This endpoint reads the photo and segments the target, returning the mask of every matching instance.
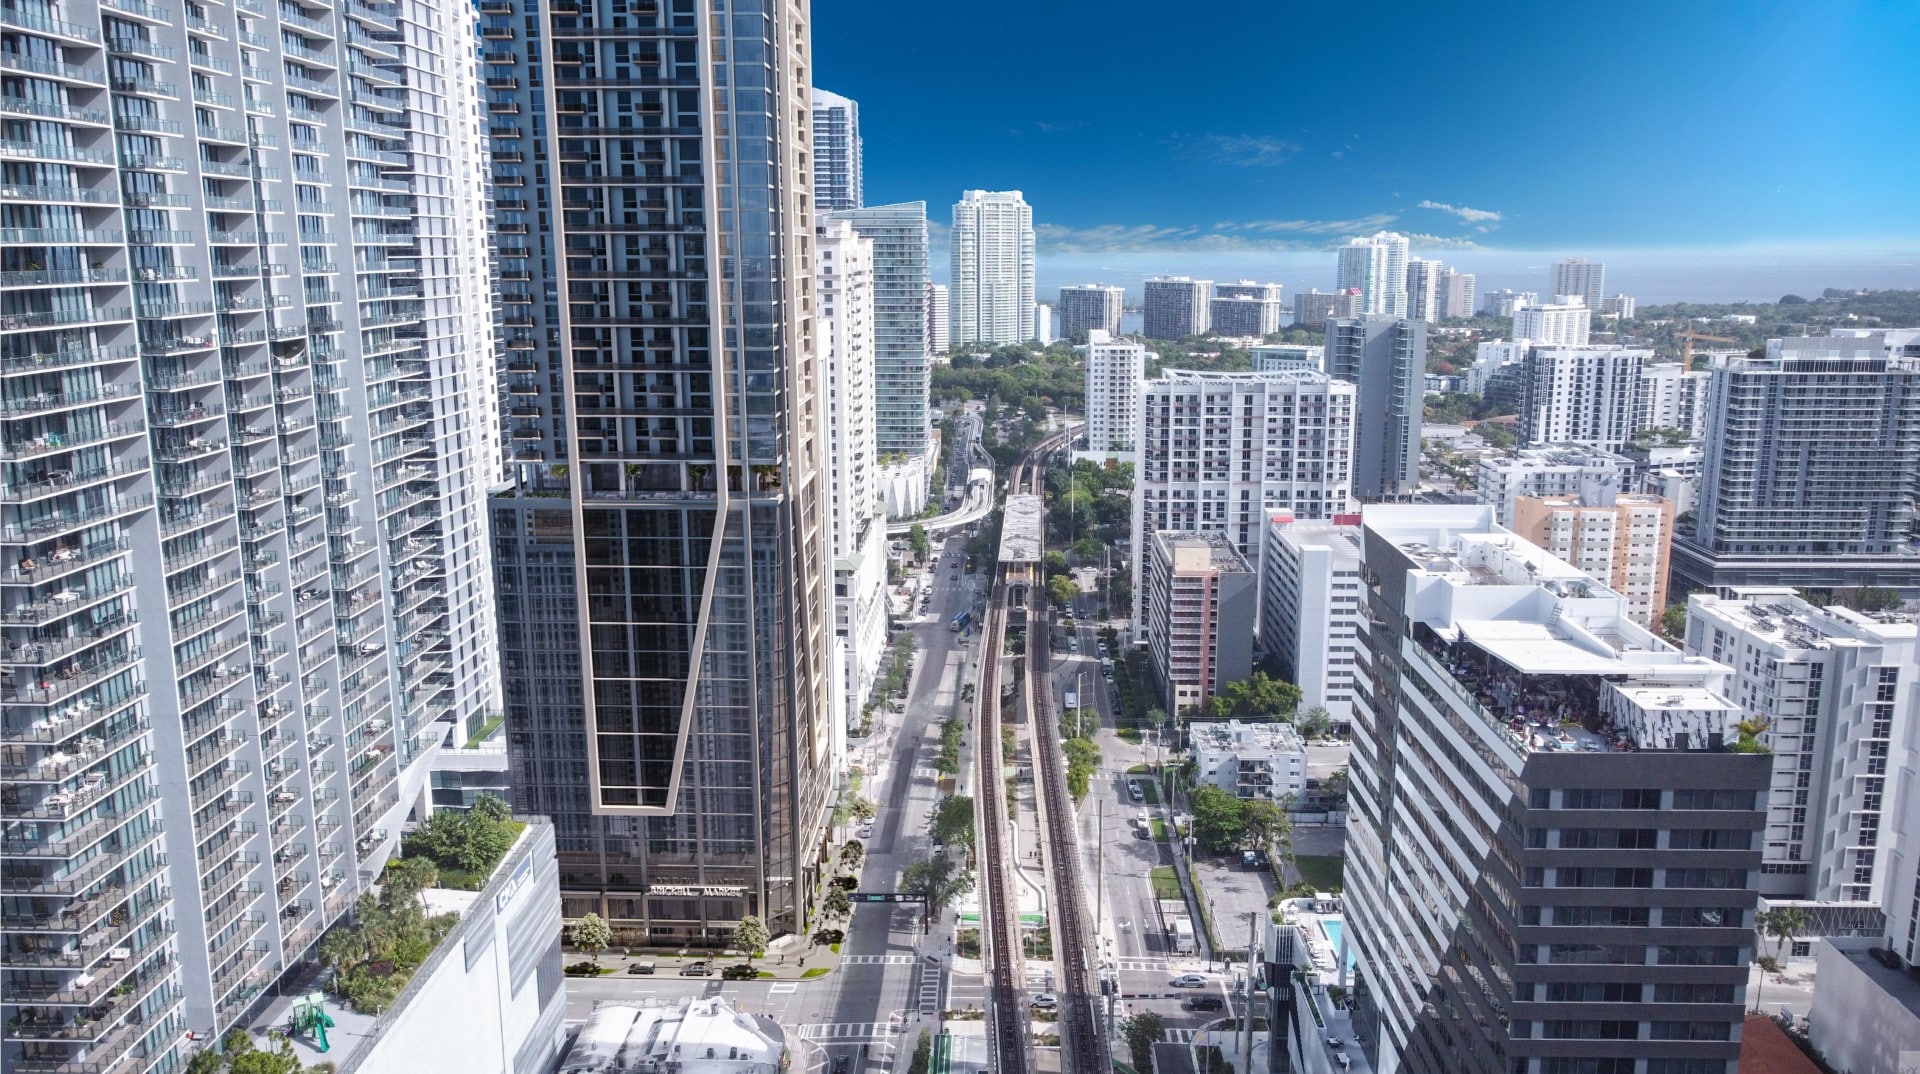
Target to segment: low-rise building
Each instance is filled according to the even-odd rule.
[[[717,996],[666,1002],[597,1002],[559,1069],[559,1074],[785,1074],[796,1062],[784,1030],[771,1016],[740,1012],[726,996]]]
[[[1229,538],[1219,533],[1155,531],[1143,552],[1142,624],[1151,665],[1169,714],[1201,706],[1228,682],[1249,678],[1252,667],[1252,625],[1256,617],[1257,593],[1254,571]]]
[[[1578,495],[1520,496],[1514,503],[1512,529],[1521,536],[1577,568],[1604,580],[1627,600],[1630,616],[1639,624],[1652,629],[1665,606],[1675,512],[1673,503],[1657,496],[1618,492],[1616,484],[1597,480],[1584,483]]]
[[[1914,1068],[1920,1057],[1920,982],[1897,956],[1860,938],[1827,939],[1816,944],[1816,979],[1810,1023],[1810,1043],[1826,1059],[1827,1069],[1858,1072],[1883,1071],[1901,1074]],[[1880,960],[1891,956],[1891,964]]]
[[[1522,496],[1552,496],[1577,495],[1590,485],[1596,492],[1609,486],[1616,492],[1627,487],[1625,482],[1634,464],[1622,455],[1585,445],[1555,445],[1548,447],[1522,449],[1510,454],[1482,457],[1476,465],[1476,495],[1478,502],[1494,508],[1495,520],[1504,526],[1511,522],[1516,501]]]
[[[1253,372],[1270,372],[1304,370],[1319,372],[1324,371],[1324,347],[1320,345],[1296,344],[1260,344],[1249,349]]]
[[[1338,725],[1352,718],[1367,640],[1360,570],[1359,515],[1336,516],[1332,523],[1296,521],[1289,515],[1276,515],[1268,528],[1261,564],[1259,647],[1279,664],[1282,676],[1300,687],[1302,709],[1321,705]]]
[[[1223,722],[1197,722],[1187,725],[1199,783],[1214,785],[1244,800],[1266,800],[1278,802],[1305,792],[1306,758],[1304,742],[1291,723],[1227,721]]]

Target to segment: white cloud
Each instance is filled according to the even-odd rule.
[[[1037,239],[1044,252],[1051,254],[1077,254],[1161,251],[1309,251],[1332,249],[1349,235],[1370,233],[1390,226],[1398,217],[1394,213],[1380,212],[1342,219],[1266,219],[1243,221],[1217,221],[1210,226],[1163,226],[1147,224],[1112,224],[1078,227],[1044,223],[1036,225]],[[1415,244],[1427,246],[1473,246],[1468,238],[1422,235],[1409,236]]]
[[[1479,209],[1428,200],[1423,200],[1418,203],[1419,208],[1447,213],[1456,217],[1465,223],[1476,225],[1482,231],[1489,230],[1503,219],[1503,214],[1498,211]]]
[[[1282,164],[1300,151],[1300,147],[1294,143],[1264,135],[1236,135],[1213,133],[1191,138],[1174,138],[1175,148],[1209,162],[1244,167],[1264,167]]]

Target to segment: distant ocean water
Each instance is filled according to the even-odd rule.
[[[1606,292],[1632,295],[1639,303],[1773,301],[1790,292],[1813,298],[1824,288],[1920,289],[1920,240],[1911,245],[1873,249],[1755,248],[1519,251],[1471,248],[1413,250],[1417,257],[1436,258],[1461,271],[1475,273],[1477,290],[1547,290],[1552,261],[1575,255],[1606,264]],[[1052,254],[1042,247],[1037,260],[1037,290],[1040,301],[1054,301],[1060,286],[1095,282],[1126,286],[1130,303],[1139,301],[1141,281],[1150,276],[1172,274],[1228,281],[1243,279],[1283,283],[1289,296],[1314,288],[1333,290],[1335,257],[1332,251]],[[931,259],[938,271],[947,265],[943,252]]]

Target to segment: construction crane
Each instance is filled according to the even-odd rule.
[[[1697,341],[1728,343],[1738,343],[1742,341],[1734,338],[1714,336],[1698,333],[1694,328],[1692,322],[1688,321],[1684,326],[1681,333],[1683,338],[1682,359],[1683,370],[1693,371],[1693,344]]]

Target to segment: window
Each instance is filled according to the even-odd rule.
[[[1553,908],[1551,924],[1557,926],[1641,927],[1649,925],[1650,910],[1643,906],[1562,906]]]
[[[1740,947],[1734,946],[1695,945],[1661,945],[1658,949],[1658,965],[1694,965],[1723,966],[1736,965],[1739,960]]]
[[[1669,834],[1669,848],[1695,850],[1748,850],[1751,845],[1751,835],[1749,831],[1732,829],[1673,829]]]
[[[1541,945],[1547,949],[1547,963],[1554,964],[1592,965],[1596,964],[1629,965],[1644,964],[1644,947],[1633,945],[1568,944]]]
[[[1634,1021],[1610,1020],[1547,1020],[1542,1023],[1545,1039],[1586,1039],[1633,1040],[1638,1038],[1639,1023]]]
[[[1718,790],[1693,789],[1689,790],[1676,790],[1673,794],[1672,810],[1725,810],[1746,811],[1754,808],[1754,792],[1747,790]]]
[[[1657,844],[1657,830],[1651,829],[1578,828],[1560,830],[1559,847],[1563,849],[1653,849]]]
[[[1643,986],[1638,983],[1610,982],[1552,982],[1547,985],[1546,1002],[1634,1003],[1643,999]]]
[[[1744,870],[1733,869],[1666,869],[1665,888],[1743,889],[1747,886],[1748,873]]]
[[[1610,809],[1655,810],[1661,808],[1661,791],[1657,789],[1568,789],[1561,792],[1561,809]]]
[[[1650,1039],[1663,1040],[1724,1041],[1729,1039],[1729,1025],[1724,1022],[1684,1021],[1658,1021],[1652,1023]]]

